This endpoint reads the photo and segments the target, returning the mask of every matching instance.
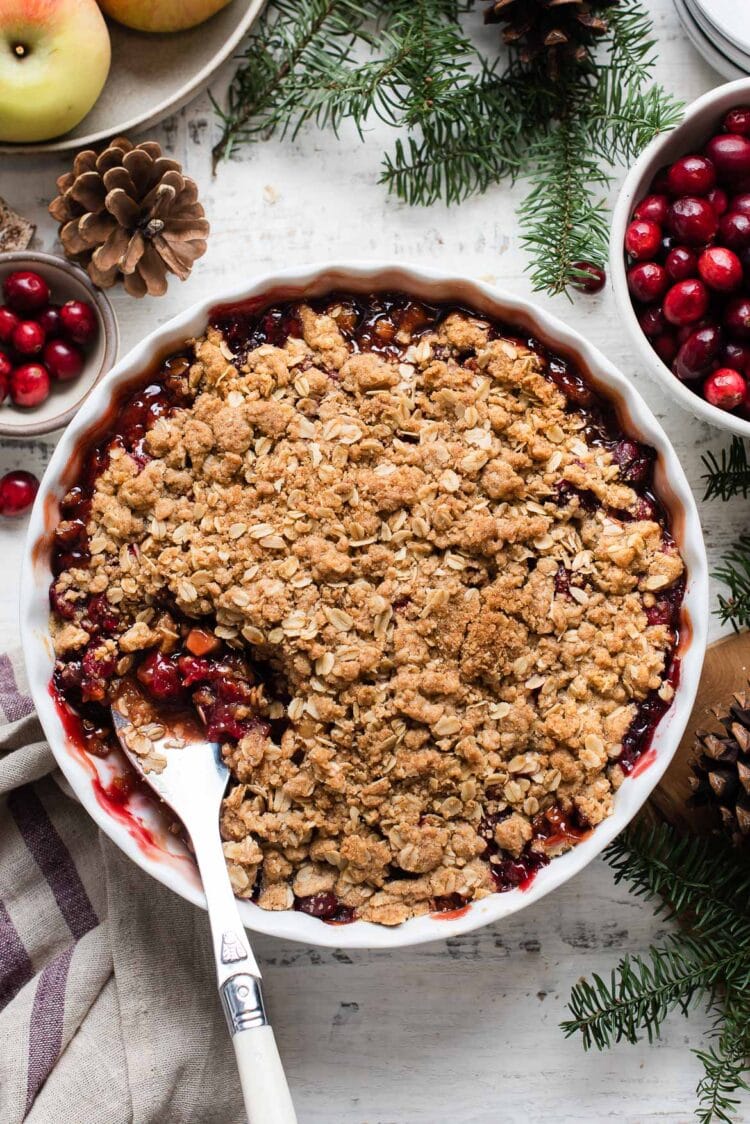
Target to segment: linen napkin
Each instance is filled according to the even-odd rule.
[[[5,1124],[201,1124],[238,1124],[245,1119],[233,1053],[216,992],[207,916],[140,871],[101,834],[80,805],[55,781],[55,762],[35,714],[18,653],[0,655],[0,1047],[0,1120]]]

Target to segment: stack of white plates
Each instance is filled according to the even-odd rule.
[[[737,79],[750,75],[750,0],[675,0],[675,5],[688,37],[710,65],[728,79]]]

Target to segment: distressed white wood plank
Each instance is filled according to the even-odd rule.
[[[604,862],[595,862],[572,883],[508,922],[450,942],[389,953],[349,953],[320,950],[258,938],[268,994],[302,1124],[522,1124],[533,1120],[561,1124],[683,1124],[691,1119],[700,1067],[689,1049],[700,1044],[709,1021],[697,1010],[688,1022],[675,1015],[659,1043],[584,1055],[577,1040],[566,1041],[557,1027],[571,986],[582,973],[606,972],[622,953],[642,951],[665,931],[649,908],[615,885]],[[213,230],[208,251],[185,284],[173,283],[166,298],[137,302],[116,291],[113,296],[125,352],[148,332],[202,296],[245,274],[329,258],[398,258],[491,279],[515,293],[532,295],[514,214],[525,187],[501,185],[457,208],[411,209],[389,198],[377,183],[382,148],[393,141],[392,133],[376,124],[363,144],[346,128],[340,140],[311,128],[295,140],[265,142],[210,175],[210,147],[218,132],[206,96],[152,132],[199,182]],[[727,544],[748,526],[746,501],[702,503],[701,453],[727,445],[728,438],[679,409],[644,375],[618,320],[610,292],[596,298],[533,298],[584,333],[634,381],[671,437],[698,498],[712,567]],[[658,79],[687,101],[722,80],[702,62],[682,33],[671,0],[651,0],[659,41]],[[68,167],[65,158],[3,160],[0,193],[39,224],[35,247],[55,250],[55,226],[45,213],[57,176]],[[18,643],[17,584],[24,523],[0,523],[0,649]],[[0,474],[16,466],[41,471],[55,442],[0,442]],[[490,48],[498,30],[477,30]],[[750,1119],[749,1100],[738,1118]]]

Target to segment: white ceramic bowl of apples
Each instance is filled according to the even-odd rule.
[[[151,124],[180,107],[205,85],[218,66],[231,56],[263,7],[264,0],[53,0],[0,0],[0,152],[6,153],[83,148],[115,135]]]
[[[655,139],[644,151],[626,177],[614,210],[610,243],[610,274],[619,310],[646,370],[671,398],[701,419],[742,436],[750,436],[750,82],[749,78],[719,86],[688,106],[683,122],[673,131]]]

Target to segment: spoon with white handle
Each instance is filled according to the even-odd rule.
[[[234,1047],[249,1124],[296,1124],[296,1116],[273,1032],[265,1013],[260,984],[261,974],[241,921],[227,871],[219,830],[219,811],[229,776],[219,743],[207,740],[192,712],[156,709],[132,684],[126,684],[112,706],[114,727],[125,754],[156,793],[179,817],[190,835],[206,896],[221,999]]]

